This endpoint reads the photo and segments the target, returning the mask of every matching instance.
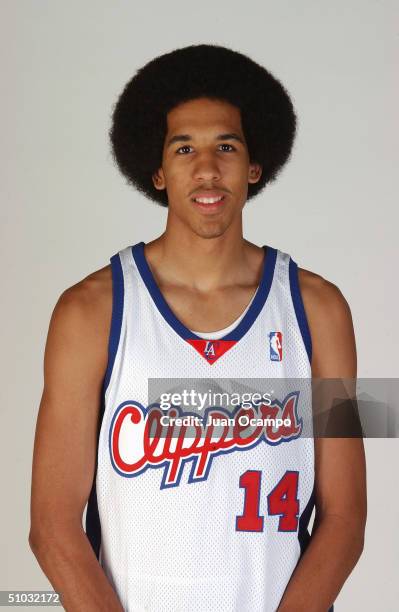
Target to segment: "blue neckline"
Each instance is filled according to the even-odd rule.
[[[140,275],[148,290],[154,302],[161,314],[167,322],[184,340],[203,340],[184,325],[175,315],[167,303],[160,290],[157,284],[146,259],[144,252],[145,242],[140,242],[131,247],[133,257]],[[272,247],[264,245],[263,247],[265,255],[260,283],[252,302],[248,310],[236,328],[223,337],[218,341],[239,341],[247,332],[251,327],[262,309],[267,299],[269,293],[273,278],[277,255],[277,250]]]

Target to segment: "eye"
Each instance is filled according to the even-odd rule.
[[[231,144],[225,143],[221,144],[220,146],[226,147],[230,147],[230,151],[233,150],[235,150],[235,146],[234,148]]]
[[[180,154],[179,153],[182,149],[186,149],[190,148],[189,145],[185,145],[176,150],[176,153]]]
[[[229,152],[237,150],[231,144],[227,143],[222,143],[222,144],[218,146],[223,147],[228,147],[230,148],[226,151],[225,149],[225,152]],[[188,145],[184,145],[180,147],[176,150],[177,155],[178,154],[184,154],[183,150],[193,148]]]

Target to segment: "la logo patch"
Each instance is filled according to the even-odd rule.
[[[207,341],[204,350],[204,354],[206,358],[206,359],[211,360],[215,359],[217,355],[219,345],[219,341]]]
[[[282,333],[279,331],[273,331],[269,333],[269,340],[270,360],[275,361],[282,361]]]
[[[207,362],[212,365],[214,363],[225,353],[236,344],[237,340],[216,340],[194,339],[188,339],[187,342],[196,349],[201,356],[204,357]]]

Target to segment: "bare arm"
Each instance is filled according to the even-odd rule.
[[[362,438],[315,438],[315,481],[316,509],[315,522],[310,543],[293,574],[278,608],[278,612],[325,612],[329,609],[358,560],[362,552],[366,519],[366,475],[364,450]],[[350,308],[337,287],[315,275],[301,270],[300,284],[312,338],[312,378],[356,379],[356,349]]]
[[[51,318],[44,359],[44,386],[36,428],[32,476],[30,545],[41,567],[55,590],[61,594],[63,607],[69,612],[121,612],[123,609],[93,551],[82,526],[82,515],[91,489],[95,467],[96,439],[101,386],[107,362],[107,347],[112,304],[110,292],[104,290],[111,285],[104,268],[64,292],[58,301]]]

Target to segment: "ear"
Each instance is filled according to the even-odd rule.
[[[152,174],[152,178],[153,184],[156,189],[161,190],[165,189],[166,186],[165,179],[162,167],[160,167],[157,171]]]
[[[249,165],[248,178],[248,182],[251,183],[257,183],[259,180],[261,176],[262,172],[262,167],[260,164],[256,163],[252,163]]]

